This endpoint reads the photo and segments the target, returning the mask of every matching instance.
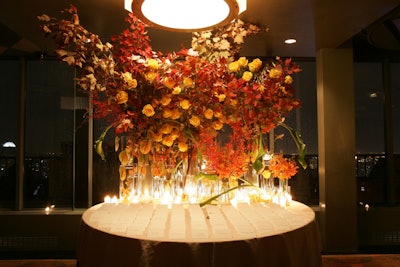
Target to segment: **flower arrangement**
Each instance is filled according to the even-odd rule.
[[[262,136],[284,122],[285,115],[292,110],[300,107],[300,101],[294,97],[293,80],[292,75],[300,71],[300,67],[289,59],[283,60],[279,58],[269,63],[264,63],[259,58],[251,59],[238,56],[246,37],[256,34],[267,29],[237,20],[226,26],[212,31],[193,33],[191,48],[165,54],[153,50],[146,30],[147,26],[131,13],[127,18],[129,27],[120,34],[111,38],[111,43],[103,43],[96,34],[89,32],[80,24],[77,9],[73,5],[64,11],[71,16],[71,20],[61,20],[44,15],[37,17],[43,22],[42,29],[46,34],[55,40],[57,57],[79,71],[75,81],[92,99],[94,111],[93,117],[107,120],[110,125],[104,132],[96,143],[96,150],[103,159],[102,140],[109,129],[114,129],[117,145],[121,135],[129,136],[129,145],[122,147],[119,156],[122,165],[126,165],[133,161],[160,162],[170,165],[177,166],[181,161],[196,158],[205,159],[206,169],[212,169],[219,179],[239,179],[251,164],[259,174],[268,169],[262,159],[267,150],[262,142]],[[294,175],[297,170],[296,164],[279,156],[270,167],[272,173],[285,176]],[[166,170],[162,167],[157,169],[158,176]],[[299,147],[304,148],[303,143],[297,139]],[[278,171],[279,166],[285,166],[284,171]]]

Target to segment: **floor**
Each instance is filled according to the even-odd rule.
[[[323,267],[400,267],[400,254],[358,254],[356,255],[324,255],[322,258],[323,263]],[[76,260],[70,259],[63,260],[61,259],[53,260],[49,259],[47,260],[0,260],[0,267],[77,267]]]

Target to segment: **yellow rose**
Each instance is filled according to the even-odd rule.
[[[225,94],[220,94],[217,96],[219,100],[219,102],[223,102],[225,100],[226,96]]]
[[[235,99],[231,99],[230,101],[230,105],[233,106],[237,106],[238,101]]]
[[[238,71],[240,67],[238,62],[236,61],[229,63],[228,68],[231,72],[236,72]]]
[[[179,142],[178,144],[178,148],[180,152],[186,152],[188,150],[188,146],[186,142]]]
[[[149,131],[148,133],[151,140],[155,141],[156,142],[161,142],[162,140],[162,133],[158,132]]]
[[[223,117],[222,116],[222,113],[217,111],[215,112],[214,113],[214,117],[219,118]]]
[[[171,109],[167,108],[164,108],[163,111],[163,115],[162,113],[163,118],[170,118],[172,116],[172,112]]]
[[[129,72],[125,72],[124,74],[123,72],[123,77],[124,81],[128,84],[129,88],[136,88],[137,86],[137,80],[135,79],[133,79],[132,74]]]
[[[280,86],[280,90],[285,94],[287,94],[286,88],[284,86]]]
[[[213,126],[215,130],[221,130],[223,127],[223,123],[219,121],[215,121],[213,124]]]
[[[271,172],[268,170],[264,170],[262,173],[262,175],[265,177],[263,178],[269,179],[271,176]]]
[[[180,102],[180,107],[185,110],[189,109],[191,105],[190,101],[186,99],[182,100]]]
[[[174,109],[172,110],[171,119],[175,120],[179,118],[180,118],[181,114],[181,113],[178,109]]]
[[[290,75],[286,75],[288,76],[285,76],[285,80],[284,83],[288,84],[292,84],[293,80],[291,76]]]
[[[282,70],[280,69],[278,69],[274,68],[275,69],[271,69],[269,72],[269,77],[272,78],[279,78],[281,75],[282,74]]]
[[[185,77],[183,81],[183,85],[186,87],[192,87],[193,85],[193,80],[191,78],[187,77]]]
[[[149,72],[145,74],[145,79],[151,83],[153,83],[157,76],[157,73],[153,72]]]
[[[173,138],[173,140],[177,139],[180,135],[180,133],[178,129],[174,127],[173,128],[170,134],[171,138]]]
[[[262,93],[265,89],[264,85],[260,85],[258,89],[259,89]]]
[[[161,101],[162,105],[165,106],[169,105],[171,101],[171,97],[168,95],[163,95]]]
[[[251,80],[253,76],[253,73],[249,71],[245,71],[242,76],[243,80],[247,82]]]
[[[171,133],[171,132],[173,128],[169,123],[165,123],[165,125],[164,123],[159,131],[163,134],[167,134]]]
[[[119,104],[123,104],[127,103],[128,99],[128,93],[124,91],[118,91],[118,92],[115,98],[116,98],[117,103]]]
[[[248,59],[247,61],[246,57],[240,57],[237,62],[238,62],[238,63],[240,67],[245,67],[248,63]]]
[[[142,113],[148,117],[152,117],[155,113],[154,109],[151,104],[148,104],[144,106],[142,110]]]
[[[254,59],[250,64],[249,62],[249,70],[254,73],[255,72],[259,70],[262,65],[262,61],[259,59],[258,58]]]
[[[178,86],[177,86],[173,88],[172,94],[176,94],[174,95],[180,94],[181,90],[182,89]]]
[[[144,140],[140,141],[139,145],[139,149],[141,153],[145,155],[149,153],[151,149],[152,145],[151,146],[151,141],[149,140]]]
[[[175,82],[172,78],[168,77],[165,77],[163,81],[163,83],[166,87],[170,89],[174,88],[175,84]]]
[[[171,147],[173,145],[174,139],[170,136],[165,136],[162,141],[162,144],[166,146]]]
[[[198,117],[194,115],[189,119],[189,123],[195,127],[198,127],[200,125],[200,121],[199,117]]]
[[[207,109],[204,113],[205,118],[210,119],[214,118],[213,117],[213,112],[214,114],[213,110],[209,109]]]
[[[158,69],[158,64],[157,60],[153,59],[148,59],[147,61],[147,65],[150,69],[154,70]]]

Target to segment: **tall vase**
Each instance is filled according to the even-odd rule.
[[[220,181],[219,189],[219,193],[222,194],[219,199],[221,202],[222,203],[230,203],[230,202],[233,197],[233,191],[229,191],[230,187],[231,189],[230,179],[228,178],[222,178]]]
[[[134,172],[134,167],[131,165],[121,165],[119,169],[120,182],[119,183],[119,196],[120,202],[127,203],[129,203],[131,200],[133,192],[134,180],[135,175]]]
[[[286,206],[290,205],[292,199],[290,189],[289,183],[288,179],[279,179],[279,185],[278,192],[279,204],[282,206]]]

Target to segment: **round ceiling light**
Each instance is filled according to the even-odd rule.
[[[131,2],[131,11],[140,19],[148,25],[167,30],[188,32],[208,30],[218,26],[222,26],[229,23],[237,17],[241,11],[245,10],[246,1],[230,0],[132,0],[124,0]],[[127,7],[127,3],[125,3],[125,8],[129,10]]]

